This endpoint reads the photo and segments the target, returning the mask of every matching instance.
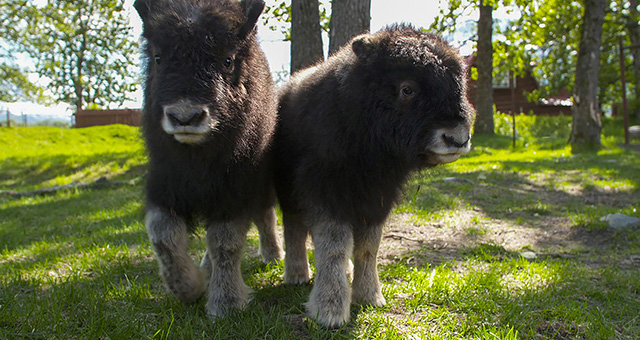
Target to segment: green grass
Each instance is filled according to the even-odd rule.
[[[129,179],[141,175],[146,159],[143,145],[140,141],[138,129],[133,127],[113,125],[88,129],[67,129],[51,127],[17,128],[3,128],[0,133],[0,170],[0,190],[18,190],[23,191],[78,182],[89,182],[103,176],[113,179]]]
[[[256,255],[257,233],[252,229],[242,266],[245,280],[255,293],[247,309],[211,323],[204,310],[204,300],[192,305],[180,304],[163,288],[143,224],[142,184],[103,190],[64,190],[54,195],[17,198],[0,195],[0,339],[444,339],[640,339],[640,235],[638,229],[611,231],[598,219],[606,213],[618,212],[640,216],[640,154],[618,148],[620,121],[605,121],[604,149],[597,155],[571,156],[563,132],[554,130],[565,118],[552,118],[558,121],[517,117],[525,126],[514,150],[509,136],[474,136],[474,151],[454,164],[427,170],[412,178],[395,213],[409,216],[415,230],[436,224],[445,231],[461,227],[461,239],[479,239],[455,249],[442,261],[431,261],[442,253],[427,242],[411,250],[401,248],[379,268],[387,305],[381,308],[352,306],[352,322],[337,330],[326,330],[304,316],[304,308],[311,286],[285,286],[282,281],[283,264],[262,265]],[[0,190],[27,191],[76,181],[87,182],[102,176],[126,180],[143,174],[146,160],[138,129],[122,126],[80,129],[32,128],[0,128]],[[516,228],[552,228],[556,222],[580,236],[575,242],[580,244],[551,252],[536,244],[520,249],[483,241],[497,225]],[[205,252],[201,231],[192,240],[192,254],[195,260]],[[539,256],[531,261],[523,258],[519,251],[533,249]],[[447,176],[467,179],[472,183],[443,181]],[[582,241],[591,238],[605,239],[595,247]]]

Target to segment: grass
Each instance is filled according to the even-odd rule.
[[[179,303],[163,289],[143,224],[142,185],[96,190],[67,190],[48,196],[15,198],[0,196],[0,339],[453,339],[636,339],[640,337],[640,237],[637,229],[611,231],[598,218],[615,211],[640,216],[640,154],[618,148],[620,121],[605,121],[604,149],[597,155],[571,156],[563,132],[555,129],[564,124],[560,117],[551,122],[518,116],[520,138],[514,150],[509,136],[474,136],[474,151],[453,164],[424,171],[408,183],[404,200],[396,209],[395,216],[408,216],[407,230],[434,230],[457,235],[460,246],[438,250],[426,241],[411,249],[401,247],[379,266],[387,306],[380,308],[352,306],[352,322],[337,330],[325,330],[304,315],[304,308],[311,286],[284,286],[282,280],[283,264],[262,265],[257,256],[257,233],[252,229],[242,266],[246,283],[254,289],[253,300],[246,309],[212,323],[204,312],[204,300],[190,306]],[[138,129],[121,126],[81,129],[25,128],[0,128],[0,190],[25,191],[102,177],[129,179],[142,175],[146,160]],[[551,250],[536,242],[520,247],[486,241],[498,227],[508,230],[559,230],[580,235]],[[192,254],[195,260],[205,252],[201,231],[192,240]],[[523,250],[534,250],[539,257],[528,260],[521,256]],[[432,259],[449,251],[442,262]],[[445,181],[448,176],[469,181]],[[437,224],[437,229],[424,229]]]
[[[23,191],[78,182],[88,182],[103,176],[114,179],[132,178],[141,175],[146,159],[143,144],[139,141],[138,129],[131,127],[114,125],[89,129],[67,129],[51,127],[17,128],[2,128],[0,135],[0,161],[0,190],[18,190]]]

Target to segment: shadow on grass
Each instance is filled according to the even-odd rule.
[[[54,196],[21,199],[10,202],[9,206],[2,210],[3,219],[0,224],[3,234],[0,244],[0,249],[12,251],[22,248],[27,248],[36,243],[40,243],[45,247],[49,244],[57,244],[65,248],[73,247],[80,249],[92,241],[99,240],[114,244],[119,244],[125,242],[137,242],[146,233],[143,227],[128,233],[122,233],[120,229],[131,229],[143,219],[141,186],[137,185],[133,187],[124,187],[111,190],[84,190],[76,192],[66,193],[62,192]]]
[[[634,338],[640,330],[636,321],[640,306],[636,303],[640,289],[640,272],[635,268],[631,270],[620,270],[614,267],[592,267],[579,262],[565,259],[541,258],[534,260],[526,260],[516,253],[495,245],[483,244],[476,247],[465,249],[447,262],[431,265],[426,259],[432,251],[427,248],[408,254],[396,263],[383,267],[383,282],[397,287],[427,280],[424,288],[411,292],[395,293],[411,314],[422,316],[437,328],[444,329],[439,323],[450,318],[458,323],[455,334],[475,337],[481,325],[490,326],[497,330],[516,329],[519,338],[532,339],[589,339]],[[405,260],[414,257],[413,261]]]
[[[561,157],[547,160],[525,161],[501,161],[497,169],[458,173],[447,168],[439,168],[427,171],[418,176],[407,186],[403,205],[405,209],[426,216],[470,206],[477,207],[490,218],[508,220],[533,227],[539,225],[536,217],[548,215],[563,217],[573,213],[583,213],[588,209],[594,208],[603,211],[614,211],[640,204],[640,174],[637,170],[640,166],[640,155],[621,154],[602,157],[595,156]],[[452,177],[460,178],[460,181],[445,181]]]
[[[40,188],[44,183],[52,181],[60,177],[74,177],[72,181],[88,181],[93,180],[102,175],[108,175],[116,169],[123,169],[115,178],[132,178],[140,176],[146,169],[146,163],[139,158],[143,155],[129,152],[105,153],[82,155],[84,154],[61,154],[38,158],[30,157],[12,157],[3,160],[0,169],[0,188],[23,191],[32,188]]]

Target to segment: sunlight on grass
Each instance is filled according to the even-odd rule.
[[[464,262],[444,264],[436,268],[423,268],[409,267],[400,264],[387,267],[384,272],[385,295],[393,298],[398,307],[391,307],[389,311],[382,314],[393,319],[393,326],[415,336],[426,336],[433,330],[440,330],[438,336],[446,338],[482,338],[491,333],[515,336],[516,332],[510,322],[502,323],[500,327],[495,327],[495,314],[515,299],[528,299],[530,295],[544,294],[554,286],[561,283],[567,270],[562,264],[545,262],[539,263],[515,258],[506,261],[489,263],[476,260],[468,260]],[[393,308],[408,309],[410,317],[405,314],[394,315]],[[423,322],[414,323],[416,314]],[[425,328],[430,323],[431,327]]]
[[[76,182],[91,182],[102,176],[118,179],[137,177],[142,174],[146,156],[137,128],[119,125],[78,129],[66,129],[43,127],[0,129],[0,143],[4,143],[0,153],[0,161],[3,165],[0,169],[0,189],[13,189],[17,187],[24,191]]]

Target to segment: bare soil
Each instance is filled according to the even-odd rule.
[[[592,266],[605,266],[614,261],[622,267],[632,268],[640,266],[640,255],[618,256],[616,249],[624,247],[626,231],[617,231],[607,227],[594,229],[573,226],[569,217],[561,217],[534,213],[524,217],[521,212],[503,219],[499,217],[488,217],[478,208],[456,211],[456,212],[437,221],[425,222],[408,213],[391,214],[383,230],[383,236],[378,255],[378,262],[382,265],[403,261],[416,266],[432,265],[437,266],[444,262],[461,259],[465,257],[469,250],[484,244],[501,247],[513,255],[527,253],[538,258],[560,258],[575,259]],[[623,206],[637,199],[628,193],[621,193],[612,188],[611,192],[604,191],[593,193],[581,191],[580,198],[585,205],[600,204],[605,201],[611,206]],[[559,205],[566,204],[572,195],[553,190],[545,190],[544,186],[536,186],[525,190],[531,192],[547,201],[555,202]],[[505,190],[516,191],[524,189],[505,187]],[[249,250],[258,257],[258,248]],[[525,222],[519,223],[516,216],[522,217]],[[312,248],[311,240],[308,240],[308,248]],[[283,237],[280,225],[279,238]]]

